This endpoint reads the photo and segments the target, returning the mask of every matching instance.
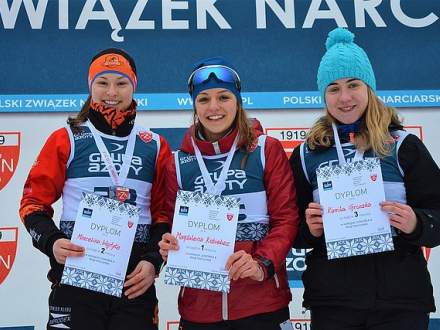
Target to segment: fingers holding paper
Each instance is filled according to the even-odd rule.
[[[228,259],[225,267],[229,272],[229,278],[233,280],[237,280],[240,278],[249,278],[258,281],[262,281],[264,277],[264,272],[256,260],[253,259],[251,255],[242,250],[241,250],[232,254]]]
[[[85,250],[84,248],[71,242],[69,239],[62,238],[57,240],[56,240],[54,244],[53,245],[53,253],[56,260],[59,264],[65,264],[66,258],[69,257],[79,257],[84,256]]]
[[[170,233],[167,233],[163,234],[162,239],[158,244],[160,249],[159,248],[159,252],[161,255],[163,260],[167,262],[168,254],[169,250],[177,250],[179,249],[178,242],[177,238]]]
[[[398,229],[407,234],[413,233],[417,225],[417,218],[415,213],[412,208],[408,205],[396,202],[385,201],[381,203],[381,205],[383,211],[388,213],[390,224],[394,227]]]
[[[308,206],[309,207],[305,210],[305,214],[306,222],[309,228],[310,233],[315,237],[321,237],[323,234],[323,227],[322,212],[321,205],[318,203],[311,202]]]

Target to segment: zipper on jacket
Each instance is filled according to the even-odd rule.
[[[279,280],[277,275],[275,272],[274,276],[275,284],[276,284],[276,288],[279,289],[280,285],[279,284]]]
[[[213,147],[215,151],[216,156],[217,155],[222,153],[218,141],[216,141],[212,143]]]
[[[223,320],[228,320],[228,308],[227,293],[222,292],[222,316]]]

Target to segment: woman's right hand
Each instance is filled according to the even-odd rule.
[[[65,264],[66,259],[68,256],[71,257],[79,257],[84,256],[85,250],[84,248],[71,242],[69,239],[62,238],[57,240],[56,240],[53,246],[53,253],[56,260],[59,264]]]
[[[158,244],[160,249],[159,248],[159,253],[160,253],[164,261],[167,261],[168,255],[169,250],[177,250],[179,249],[178,242],[177,238],[176,238],[170,233],[167,233],[163,234],[162,239]]]
[[[315,237],[320,238],[323,234],[323,225],[322,214],[321,205],[318,203],[310,202],[312,203],[309,203],[308,207],[305,212],[306,223],[307,223],[310,233]]]

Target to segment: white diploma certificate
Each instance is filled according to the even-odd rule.
[[[340,165],[319,168],[316,170],[320,203],[323,209],[323,222],[328,259],[332,259],[394,250],[390,224],[386,213],[381,210],[380,203],[385,200],[384,186],[379,158],[368,158],[366,159]]]
[[[71,239],[72,242],[85,248],[85,255],[81,257],[67,257],[62,277],[61,283],[92,290],[119,297],[121,296],[129,259],[136,231],[140,210],[135,206],[94,194],[83,194],[83,198],[80,203]]]
[[[179,241],[179,250],[169,252],[165,277],[165,284],[182,286],[215,291],[229,292],[230,282],[225,265],[229,256],[233,254],[236,234],[239,209],[239,202],[235,197],[205,194],[198,192],[178,191],[176,201],[173,224],[172,233]]]

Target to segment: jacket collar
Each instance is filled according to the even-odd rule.
[[[222,154],[229,152],[238,133],[238,129],[236,128],[234,129],[228,134],[219,140],[214,142],[202,140],[196,132],[194,126],[191,126],[186,133],[181,146],[181,150],[190,154],[194,154],[194,149],[191,142],[191,137],[193,138],[202,155],[209,155],[207,156]]]

